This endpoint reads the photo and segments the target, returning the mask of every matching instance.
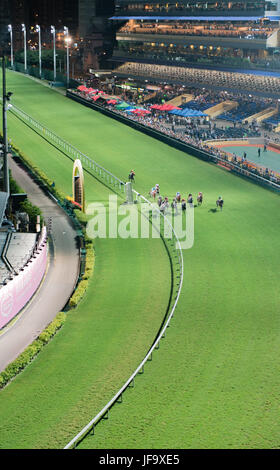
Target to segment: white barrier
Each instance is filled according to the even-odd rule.
[[[17,275],[14,275],[13,279],[8,281],[9,282],[0,289],[0,329],[7,325],[22,309],[35,293],[41,282],[45,272],[47,264],[47,243],[46,228],[43,227],[37,248],[33,255]]]
[[[105,406],[65,447],[63,449],[69,449],[75,447],[90,431],[94,432],[95,425],[107,414],[112,406],[121,398],[124,392],[133,382],[138,373],[143,372],[145,363],[152,357],[153,351],[159,347],[160,340],[164,337],[167,329],[173,316],[180,296],[183,283],[183,278],[184,264],[182,250],[180,242],[169,220],[157,209],[156,209],[162,218],[163,218],[167,221],[176,240],[178,248],[178,260],[180,268],[179,283],[178,290],[176,294],[174,303],[166,321],[159,334],[156,340],[138,367],[114,396]],[[148,204],[155,209],[151,202],[134,190],[133,189],[134,194],[141,198],[143,202]]]
[[[139,372],[144,370],[145,363],[151,358],[153,351],[159,347],[160,340],[163,338],[173,316],[180,296],[183,282],[183,273],[184,267],[182,250],[180,242],[169,220],[157,209],[156,209],[161,217],[165,220],[170,227],[176,241],[177,247],[176,253],[178,253],[179,273],[179,284],[173,305],[166,321],[153,345],[151,347],[143,360],[121,388],[107,404],[65,447],[66,450],[73,447],[92,429],[93,431],[95,425],[109,410],[116,401],[121,397],[123,393],[130,384],[134,382],[134,379]],[[89,170],[93,170],[102,177],[106,178],[107,182],[118,186],[121,190],[125,191],[125,183],[74,147],[65,141],[21,110],[15,106],[10,109],[15,115],[20,117],[24,122],[50,142],[55,142],[61,148],[75,159],[79,158],[82,162],[88,166]],[[151,202],[134,190],[134,194],[155,209]],[[170,258],[172,259],[172,254],[169,249]]]
[[[125,191],[125,183],[117,177],[97,163],[94,160],[83,153],[66,141],[58,136],[42,124],[14,105],[12,105],[9,109],[11,113],[20,119],[50,143],[58,148],[69,156],[72,160],[80,159],[84,166],[92,174],[98,179],[102,181],[102,179],[114,187],[116,187],[123,192]]]

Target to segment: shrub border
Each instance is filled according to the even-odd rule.
[[[67,316],[65,312],[59,312],[54,319],[26,349],[0,373],[0,391],[4,387],[31,363],[43,348],[53,337],[66,321]],[[81,232],[85,248],[85,266],[84,273],[80,276],[73,293],[67,303],[69,310],[75,309],[86,293],[89,283],[93,275],[95,260],[95,254],[93,246],[93,240],[87,237],[85,232],[87,224],[83,218],[79,216],[78,211],[73,212],[73,217],[76,222],[81,228]],[[36,176],[42,184],[46,186],[49,192],[57,198],[57,203],[65,210],[63,203],[65,196],[62,192],[52,187],[52,182],[41,170],[32,163],[28,157],[24,154],[15,146],[11,144],[13,155],[18,157],[28,169],[32,176]]]

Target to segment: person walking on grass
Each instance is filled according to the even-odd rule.
[[[153,197],[154,201],[155,200],[156,194],[156,189],[157,188],[153,187],[150,192],[150,196]]]
[[[191,193],[188,195],[187,203],[191,206],[192,206],[193,202],[193,197]]]
[[[163,201],[163,200],[162,196],[159,196],[158,201],[158,206],[161,207],[161,205]]]
[[[201,205],[203,201],[203,196],[202,192],[199,192],[197,197],[197,201],[198,205]]]
[[[134,170],[131,170],[129,174],[129,180],[131,183],[135,181],[134,178],[135,174]]]
[[[178,214],[177,203],[176,198],[174,198],[171,204],[171,206],[176,215]]]
[[[216,202],[216,206],[220,208],[221,211],[223,208],[224,200],[223,202],[222,196],[219,196],[218,200]]]
[[[181,201],[181,197],[180,192],[177,192],[176,194],[176,198],[177,202],[180,202]]]
[[[262,156],[261,155],[261,150],[259,146],[258,151],[258,157]]]

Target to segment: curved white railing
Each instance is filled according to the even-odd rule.
[[[158,208],[154,206],[151,202],[135,190],[132,191],[144,202],[150,205],[167,222],[176,241],[178,256],[178,260],[180,268],[179,283],[178,290],[175,297],[174,303],[166,321],[159,334],[156,340],[151,347],[145,357],[134,372],[128,379],[122,387],[97,415],[65,446],[65,449],[73,448],[91,429],[94,430],[94,427],[120,397],[129,385],[134,382],[134,378],[139,372],[144,370],[144,365],[152,356],[153,351],[159,347],[160,340],[163,338],[172,318],[180,296],[183,282],[183,257],[181,245],[177,235],[172,225],[166,216],[160,212]],[[78,158],[91,170],[95,170],[99,176],[105,177],[110,184],[117,185],[121,190],[125,191],[125,183],[67,142],[62,139],[23,111],[13,105],[10,111],[14,114],[19,117],[36,132],[52,144],[61,148],[64,153],[70,154],[71,157]],[[172,254],[168,248],[170,256],[172,260]]]
[[[133,373],[115,395],[93,419],[63,448],[68,449],[75,447],[90,431],[94,432],[95,425],[107,414],[112,406],[121,398],[124,392],[133,382],[137,374],[144,370],[144,366],[151,357],[154,350],[159,348],[160,341],[165,335],[166,330],[169,326],[171,320],[173,316],[180,296],[183,283],[183,278],[184,264],[182,250],[180,242],[172,225],[166,216],[164,215],[156,208],[161,217],[163,217],[170,227],[176,241],[178,249],[178,259],[180,267],[180,279],[178,289],[173,306],[163,327],[156,340],[151,347],[145,357]],[[134,190],[132,191],[145,202],[155,209],[151,202],[139,193]]]
[[[9,109],[9,111],[20,119],[42,137],[50,143],[60,149],[72,159],[80,159],[81,161],[86,167],[90,173],[97,177],[102,177],[108,183],[114,186],[118,186],[119,190],[125,191],[125,186],[124,182],[96,162],[91,158],[57,135],[45,126],[33,118],[13,104]]]

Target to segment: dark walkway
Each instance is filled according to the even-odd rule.
[[[79,250],[77,249],[75,240],[76,234],[75,230],[72,228],[70,220],[56,203],[44,194],[42,190],[32,181],[26,172],[13,161],[10,161],[10,167],[14,178],[20,186],[28,195],[29,200],[36,205],[42,210],[45,220],[52,216],[52,239],[49,248],[49,267],[44,280],[39,289],[29,303],[17,318],[16,322],[6,329],[0,336],[0,372],[22,352],[43,330],[54,318],[59,311],[64,307],[72,293],[76,283],[79,272]]]

